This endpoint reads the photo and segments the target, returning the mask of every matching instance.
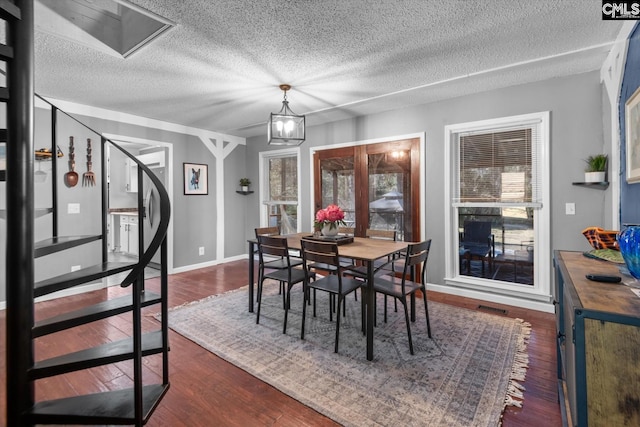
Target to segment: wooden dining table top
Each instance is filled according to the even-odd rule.
[[[354,237],[353,242],[339,245],[338,252],[340,256],[356,260],[367,261],[373,261],[398,252],[404,250],[410,242],[377,239],[358,237]],[[301,239],[305,237],[309,237],[313,235],[309,232],[286,235],[281,236],[286,237],[289,248],[301,250]]]

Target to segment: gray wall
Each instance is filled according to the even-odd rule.
[[[242,146],[237,147],[224,161],[224,195],[219,198],[216,189],[216,159],[199,138],[181,133],[77,115],[79,120],[97,132],[115,134],[138,138],[167,142],[173,145],[174,197],[172,208],[174,231],[174,268],[189,267],[194,265],[218,262],[226,258],[245,254],[246,239],[233,236],[243,236],[245,224],[246,199],[235,193],[239,178],[244,176],[245,166],[244,150]],[[61,113],[58,117],[58,142],[65,155],[58,164],[59,235],[100,234],[101,187],[102,179],[99,136]],[[71,266],[78,265],[84,267],[101,262],[100,242],[35,260],[35,279],[39,280],[68,272]],[[76,170],[81,175],[86,169],[86,138],[93,138],[93,168],[98,175],[96,187],[82,187],[81,183],[72,188],[67,188],[62,181],[68,166],[68,143],[70,134],[76,136]],[[182,172],[184,162],[208,164],[208,195],[184,195]],[[35,169],[49,172],[45,182],[35,184],[35,208],[51,207],[51,162],[36,162]],[[37,108],[35,123],[35,148],[50,147],[50,136],[51,120],[49,111]],[[218,253],[217,214],[217,203],[236,208],[226,210],[227,219],[224,228],[229,243],[224,246],[225,254]],[[51,214],[35,219],[36,242],[51,236]],[[6,233],[6,221],[0,219],[0,255],[5,261]],[[6,300],[5,263],[0,262],[0,302]],[[0,181],[0,209],[5,209],[6,183]],[[66,213],[68,203],[80,203],[80,214],[70,215]],[[127,207],[131,204],[126,200],[117,200],[117,207]],[[205,255],[199,257],[198,250],[200,246],[205,246]]]
[[[599,72],[594,72],[480,93],[473,95],[307,128],[307,141],[302,146],[302,189],[309,189],[309,147],[327,145],[425,132],[426,136],[426,185],[424,189],[426,204],[422,208],[426,224],[426,237],[434,239],[430,259],[429,282],[442,284],[445,273],[444,234],[443,225],[446,212],[444,194],[445,164],[444,125],[544,111],[551,111],[551,237],[552,249],[586,250],[590,247],[580,231],[588,226],[595,225],[607,228],[610,224],[610,192],[574,186],[571,182],[583,180],[584,160],[588,155],[602,152],[609,153],[610,142],[606,140],[608,133],[603,133],[603,127],[611,125],[602,123],[609,115],[602,112],[602,90],[599,80]],[[247,171],[253,182],[257,182],[258,152],[269,150],[264,136],[247,139]],[[251,197],[254,209],[248,209],[245,234],[250,236],[259,222],[258,195]],[[302,191],[302,218],[311,218],[311,195]],[[568,201],[576,203],[576,216],[565,216],[565,205]],[[303,231],[309,231],[307,222],[303,220]]]

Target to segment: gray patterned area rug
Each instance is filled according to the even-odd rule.
[[[318,292],[318,315],[313,319],[311,307],[307,310],[305,340],[300,339],[302,296],[299,284],[293,288],[286,336],[282,333],[284,313],[282,299],[276,283],[265,283],[260,323],[256,325],[256,315],[247,311],[247,287],[177,307],[169,311],[169,325],[173,330],[317,411],[345,426],[498,426],[506,405],[520,405],[522,398],[521,386],[528,362],[526,346],[530,328],[524,321],[433,302],[428,302],[433,338],[428,338],[422,299],[416,302],[417,318],[412,327],[415,355],[410,355],[402,306],[395,313],[390,299],[388,324],[383,322],[383,298],[378,298],[378,322],[374,332],[374,361],[366,361],[366,341],[361,331],[360,304],[351,294],[346,300],[347,314],[342,318],[338,354],[334,353],[335,322],[329,322],[326,292]]]

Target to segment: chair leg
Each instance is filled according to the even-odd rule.
[[[409,315],[408,310],[406,299],[406,297],[400,302],[403,304],[404,308],[405,318],[407,329],[410,352],[411,356],[415,353],[413,348],[411,332]]]
[[[306,313],[307,303],[303,301],[302,315],[301,334],[301,339],[304,339],[305,327]],[[304,290],[305,293],[310,294],[308,286],[306,284],[303,284]],[[314,298],[314,311],[315,309],[315,296]]]
[[[258,284],[257,297],[257,305],[256,320],[256,324],[259,324],[260,315],[261,307],[261,303],[263,286],[263,282],[261,280]]]
[[[428,309],[426,293],[426,289],[422,289],[424,305],[425,309],[425,313],[427,325],[428,335],[429,338],[432,338],[430,326],[430,323]]]
[[[385,299],[384,312],[384,323],[387,323],[387,308],[386,299],[387,295],[385,295]]]
[[[340,322],[340,318],[339,314],[341,305],[344,303],[344,296],[342,295],[338,295],[336,323],[335,348],[333,352],[338,353],[339,336]]]
[[[361,299],[361,320],[362,332],[365,337],[366,335],[366,311],[365,313],[366,308],[366,304],[365,302],[367,297],[365,293],[364,289],[362,290]]]
[[[288,312],[290,307],[291,291],[292,286],[293,285],[289,284],[286,289],[286,297],[285,312],[284,317],[283,334],[286,334],[286,330],[288,317]]]

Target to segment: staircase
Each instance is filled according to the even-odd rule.
[[[170,213],[169,197],[160,180],[140,161],[112,141],[102,138],[100,146],[101,171],[96,175],[105,178],[107,169],[105,154],[107,143],[127,156],[138,165],[138,219],[141,224],[151,208],[144,206],[143,176],[147,175],[158,195],[159,222],[149,244],[145,245],[143,226],[139,228],[139,259],[131,262],[109,262],[108,257],[107,235],[108,186],[107,179],[98,179],[102,208],[98,218],[84,219],[101,225],[101,233],[75,236],[58,234],[59,213],[57,179],[59,172],[57,150],[58,123],[62,117],[73,120],[90,132],[101,135],[51,104],[52,206],[45,209],[34,209],[34,126],[33,43],[34,37],[33,0],[0,1],[0,18],[6,22],[7,45],[0,45],[0,60],[7,61],[6,87],[0,88],[0,101],[7,104],[7,129],[0,131],[0,143],[6,143],[6,171],[0,171],[0,185],[6,185],[6,212],[0,212],[0,222],[6,219],[7,241],[6,274],[7,363],[7,426],[32,426],[36,424],[75,424],[144,425],[169,388],[168,368],[167,279],[167,248],[166,235]],[[131,388],[85,395],[65,396],[53,400],[36,401],[39,380],[56,381],[56,376],[125,361],[132,365]],[[131,337],[42,360],[36,360],[39,338],[118,315],[131,315]],[[106,299],[98,303],[35,322],[37,307],[35,298],[76,287],[102,281],[111,276],[127,274],[119,285],[130,290],[129,294],[118,298]],[[96,244],[101,243],[102,262],[79,270],[36,281],[35,258],[60,256],[67,251]],[[160,294],[145,291],[144,270],[159,249],[160,253]],[[143,357],[162,355],[162,381],[158,385],[143,380]],[[162,318],[159,330],[143,332],[141,310],[149,305],[158,305]],[[34,220],[43,216],[51,216],[51,236],[35,243]]]

